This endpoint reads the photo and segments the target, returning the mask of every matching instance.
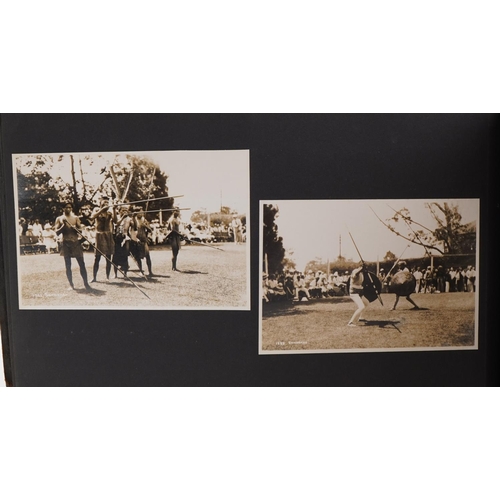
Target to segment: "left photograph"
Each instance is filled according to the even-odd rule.
[[[19,309],[137,309],[250,310],[249,202],[250,196],[249,150],[225,150],[221,151],[176,151],[16,154],[12,156],[18,228],[17,248]]]

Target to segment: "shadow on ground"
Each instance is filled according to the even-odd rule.
[[[75,289],[75,292],[79,294],[90,295],[98,296],[102,296],[106,294],[106,292],[93,288],[91,290],[83,289]]]
[[[398,325],[402,322],[398,320],[397,321],[383,320],[360,320],[360,325],[358,326],[377,326],[380,328],[384,328],[388,326],[395,328],[400,334],[401,332],[397,325]]]
[[[316,312],[315,310],[309,309],[320,303],[324,303],[333,302],[338,303],[351,301],[351,299],[347,297],[336,297],[334,298],[328,298],[316,300],[312,299],[306,302],[295,302],[288,300],[276,301],[267,303],[263,303],[262,314],[263,317],[270,317],[289,316],[310,314]]]

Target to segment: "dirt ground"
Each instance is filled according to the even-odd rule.
[[[263,304],[262,313],[262,352],[342,350],[388,350],[392,349],[401,350],[423,348],[475,347],[475,293],[448,293],[446,294],[413,294],[412,298],[421,309],[412,311],[412,305],[402,297],[395,311],[390,310],[394,302],[395,296],[391,294],[382,294],[383,306],[376,300],[365,311],[363,316],[366,321],[362,322],[356,327],[348,327],[347,323],[357,307],[349,297],[313,300],[297,303],[275,303]]]
[[[181,248],[178,259],[178,267],[181,272],[171,271],[171,251],[169,246],[152,247],[151,256],[154,278],[145,279],[139,275],[137,265],[130,257],[129,262],[131,267],[128,275],[138,288],[118,273],[118,278],[105,282],[105,260],[101,258],[97,281],[91,284],[93,291],[88,293],[84,287],[76,260],[72,259],[72,267],[75,290],[70,289],[65,273],[64,260],[59,254],[40,254],[19,256],[21,307],[57,309],[168,309],[184,308],[205,309],[217,308],[226,309],[240,308],[245,309],[249,308],[249,286],[247,274],[247,245],[236,245],[232,243],[216,244],[222,251],[198,245],[186,245]],[[85,252],[84,256],[89,282],[92,278],[93,252]],[[145,261],[142,268],[147,272]],[[140,290],[148,295],[149,300]],[[115,277],[112,269],[111,276]]]

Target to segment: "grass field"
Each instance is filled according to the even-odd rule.
[[[118,272],[118,278],[105,283],[105,261],[102,257],[96,283],[91,284],[93,291],[88,293],[83,286],[77,262],[72,260],[73,279],[76,290],[70,290],[65,271],[64,260],[59,254],[45,255],[25,255],[19,257],[21,307],[35,308],[104,309],[122,308],[126,309],[225,308],[249,308],[246,245],[235,245],[231,243],[217,244],[224,252],[197,245],[186,245],[181,248],[178,259],[178,267],[181,272],[171,271],[171,252],[169,247],[152,247],[151,254],[154,278],[145,279],[137,273],[137,265],[130,257],[129,261],[131,268],[128,274],[132,281],[152,299],[150,300]],[[84,256],[89,282],[92,278],[93,252],[86,252]],[[147,272],[145,261],[142,268]],[[111,276],[115,276],[112,269]]]
[[[363,315],[365,322],[360,322],[358,327],[348,327],[347,324],[356,307],[352,300],[348,297],[314,300],[308,302],[292,303],[276,302],[262,305],[262,352],[345,350],[376,350],[429,348],[473,347],[475,343],[475,293],[450,293],[446,294],[415,294],[411,296],[421,309],[413,311],[411,305],[402,297],[395,311],[389,311],[394,302],[395,296],[390,294],[383,294],[384,308],[378,301],[372,302]]]

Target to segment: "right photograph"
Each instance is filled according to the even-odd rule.
[[[379,199],[374,200],[269,200],[260,202],[260,277],[261,281],[259,354],[288,354],[478,349],[479,241],[479,199]]]

